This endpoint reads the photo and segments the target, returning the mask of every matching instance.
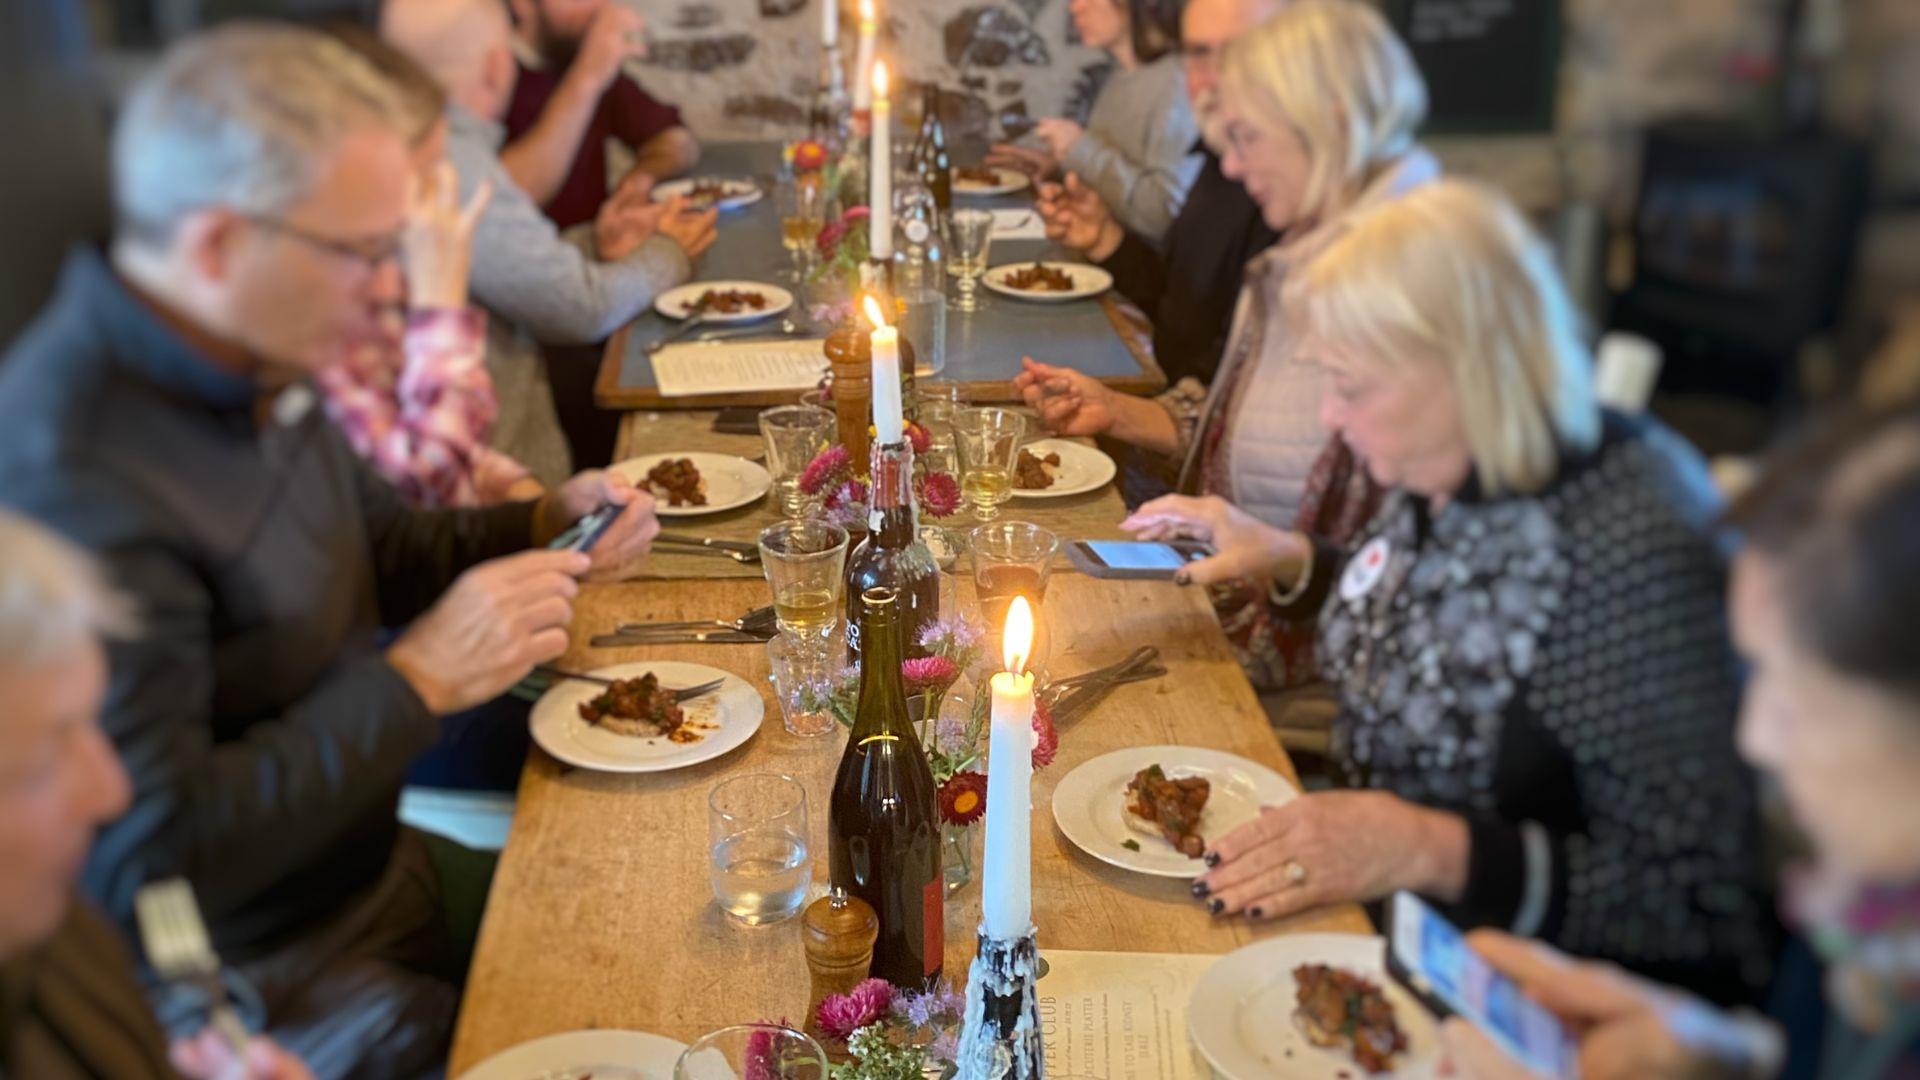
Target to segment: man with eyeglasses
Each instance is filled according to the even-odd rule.
[[[146,633],[110,647],[111,678],[101,719],[134,779],[130,810],[99,833],[82,884],[124,926],[142,883],[181,874],[191,878],[218,950],[258,991],[267,1028],[321,1077],[417,1075],[441,1059],[455,1009],[458,961],[442,915],[443,891],[421,838],[398,828],[394,813],[407,764],[439,736],[439,719],[496,697],[564,649],[579,577],[620,575],[657,532],[650,498],[614,475],[586,473],[556,485],[537,503],[415,513],[361,462],[318,407],[306,378],[377,334],[405,298],[397,255],[406,218],[410,156],[389,87],[361,59],[328,37],[284,26],[234,23],[176,46],[126,101],[114,139],[112,188],[118,224],[107,254],[76,249],[49,304],[0,366],[0,503],[24,510],[95,553],[140,607]],[[588,554],[540,549],[579,517],[608,502],[625,508]]]

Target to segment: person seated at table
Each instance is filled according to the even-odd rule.
[[[645,57],[644,18],[619,0],[508,0],[514,23],[514,51],[520,69],[505,121],[507,143],[500,155],[507,170],[556,225],[563,229],[594,220],[610,195],[609,141],[616,141],[634,161],[614,188],[647,195],[655,181],[681,175],[697,164],[701,148],[676,109],[655,99],[622,69],[626,61]]]
[[[350,51],[319,32],[242,21],[178,43],[129,95],[114,134],[111,186],[118,224],[106,257],[84,246],[73,251],[52,301],[0,364],[0,504],[24,510],[95,553],[141,606],[147,633],[113,645],[104,726],[135,774],[132,810],[102,831],[82,878],[87,892],[124,925],[143,882],[184,874],[193,883],[217,949],[259,990],[273,1035],[323,1076],[342,1076],[366,1061],[411,1076],[441,1055],[457,1001],[438,880],[419,836],[398,829],[394,812],[407,764],[439,736],[439,718],[492,699],[563,650],[578,577],[621,575],[657,532],[651,499],[614,475],[583,473],[537,500],[478,510],[411,511],[352,452],[303,380],[371,337],[400,297],[409,151],[387,83]],[[590,554],[533,550],[604,502],[625,506]],[[382,627],[405,627],[382,648]]]
[[[352,23],[324,27],[389,81],[411,139],[415,188],[403,241],[407,305],[397,343],[390,331],[315,374],[327,411],[356,451],[414,507],[473,506],[539,497],[543,490],[526,468],[488,445],[499,404],[485,362],[485,314],[466,302],[472,231],[491,187],[483,183],[464,207],[456,203],[456,183],[444,155],[447,129],[445,93],[429,74],[373,33]]]
[[[1728,998],[1753,989],[1765,977],[1769,922],[1758,892],[1754,781],[1732,745],[1738,682],[1723,615],[1724,562],[1709,528],[1718,501],[1700,456],[1658,422],[1601,412],[1574,310],[1545,247],[1505,197],[1475,184],[1441,181],[1350,219],[1343,235],[1292,276],[1285,301],[1301,359],[1329,372],[1320,412],[1389,496],[1351,551],[1272,525],[1218,497],[1168,496],[1140,508],[1124,526],[1142,537],[1197,536],[1217,551],[1180,572],[1187,582],[1254,577],[1269,582],[1270,602],[1289,618],[1317,611],[1322,671],[1339,696],[1331,757],[1346,791],[1307,795],[1211,841],[1195,891],[1215,912],[1268,920],[1328,902],[1377,900],[1400,888],[1428,895],[1466,926],[1500,926]]]
[[[1750,671],[1738,735],[1745,758],[1774,776],[1803,838],[1804,863],[1782,877],[1794,938],[1785,951],[1766,1011],[1781,1027],[1770,1031],[1750,1017],[1721,1017],[1682,993],[1628,976],[1607,963],[1577,962],[1545,946],[1482,930],[1469,938],[1475,948],[1568,1023],[1580,1041],[1579,1068],[1584,1080],[1659,1080],[1730,1075],[1886,1080],[1920,1075],[1920,794],[1920,622],[1920,580],[1912,553],[1920,548],[1920,413],[1911,402],[1890,413],[1836,416],[1797,440],[1728,516],[1745,543],[1735,559],[1730,601],[1733,634]],[[1449,1023],[1442,1036],[1462,1080],[1517,1080],[1528,1075],[1473,1031]],[[1710,1025],[1743,1033],[1717,1048],[1700,1037]]]
[[[1218,117],[1220,55],[1230,41],[1249,32],[1283,6],[1287,0],[1188,0],[1181,16],[1181,57],[1187,95],[1198,122],[1201,137],[1190,148],[1203,162],[1197,178],[1163,238],[1164,253],[1143,236],[1122,226],[1105,200],[1075,174],[1040,186],[1036,204],[1049,238],[1073,249],[1114,275],[1114,287],[1151,317],[1155,360],[1171,384],[1187,378],[1210,382],[1220,362],[1246,262],[1272,245],[1279,235],[1262,220],[1261,210],[1241,184],[1227,178],[1220,167],[1225,140]]]
[[[1229,45],[1223,53],[1218,123],[1225,140],[1224,174],[1244,185],[1281,241],[1248,263],[1220,371],[1208,384],[1189,377],[1153,400],[1120,393],[1081,372],[1028,359],[1014,383],[1050,430],[1065,435],[1104,436],[1179,462],[1177,491],[1222,497],[1268,524],[1317,531],[1336,542],[1350,538],[1371,514],[1380,494],[1320,421],[1317,405],[1325,379],[1322,369],[1293,358],[1293,335],[1281,313],[1280,292],[1290,272],[1337,235],[1344,217],[1415,191],[1439,175],[1437,161],[1414,141],[1427,109],[1427,91],[1410,53],[1378,11],[1358,0],[1296,0]],[[1264,600],[1265,583],[1221,581],[1214,589],[1214,605],[1250,679],[1263,691],[1283,690],[1313,681],[1312,623],[1277,620]]]
[[[493,447],[526,465],[540,483],[550,486],[567,477],[573,462],[539,346],[591,344],[602,340],[650,306],[659,291],[689,279],[694,262],[715,240],[717,211],[690,212],[683,198],[656,205],[643,196],[610,201],[593,224],[558,231],[504,167],[497,151],[515,77],[510,26],[498,0],[389,0],[382,15],[382,35],[436,78],[450,97],[447,154],[457,173],[462,201],[487,183],[492,191],[472,236],[471,292],[476,303],[489,313],[487,362],[501,403]]]
[[[96,830],[129,808],[132,784],[97,720],[108,681],[102,637],[128,637],[137,631],[133,604],[108,586],[99,567],[82,552],[20,516],[0,511],[0,866],[0,987],[0,1075],[28,1078],[94,1076],[128,1080],[307,1080],[305,1064],[264,1038],[251,1040],[241,1061],[219,1036],[210,1032],[169,1043],[137,977],[128,942],[92,904],[75,896],[74,883]]]
[[[988,164],[1020,169],[1040,181],[1068,170],[1106,202],[1126,227],[1158,246],[1185,200],[1203,164],[1192,148],[1199,132],[1184,88],[1178,56],[1182,0],[1072,0],[1068,10],[1084,45],[1106,51],[1115,65],[1094,102],[1085,126],[1069,118],[1053,117],[1038,119],[1031,138],[1018,144],[995,144],[986,159]]]

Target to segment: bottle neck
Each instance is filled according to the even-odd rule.
[[[912,484],[914,456],[911,444],[905,441],[891,444],[874,443],[870,451],[870,470],[871,480],[869,530],[875,545],[892,548],[904,548],[918,540],[917,512]]]
[[[907,713],[905,689],[901,669],[904,655],[897,598],[890,598],[883,603],[864,602],[860,623],[860,681],[855,720],[850,737],[854,745],[879,735],[895,735],[914,743],[911,723]]]

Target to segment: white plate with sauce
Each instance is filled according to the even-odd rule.
[[[667,661],[643,661],[593,669],[586,673],[609,679],[634,679],[653,672],[664,687],[677,690],[724,678],[721,688],[682,704],[684,737],[625,735],[591,724],[580,715],[580,706],[603,693],[603,687],[583,680],[558,678],[533,706],[530,718],[532,739],[555,758],[568,764],[599,771],[633,773],[668,771],[717,758],[740,746],[757,732],[764,716],[764,700],[758,691],[739,676],[705,665]]]
[[[1186,856],[1160,836],[1147,834],[1128,824],[1125,809],[1127,784],[1142,770],[1157,763],[1171,780],[1201,776],[1210,782],[1209,798],[1202,811],[1200,833],[1207,841],[1257,817],[1261,806],[1283,804],[1298,795],[1293,785],[1274,770],[1237,755],[1205,748],[1165,745],[1123,749],[1086,761],[1059,781],[1052,798],[1055,821],[1069,840],[1101,862],[1148,875],[1184,879],[1196,878],[1207,869],[1201,859]]]

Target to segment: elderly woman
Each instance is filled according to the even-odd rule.
[[[1100,195],[1125,227],[1158,244],[1179,211],[1203,164],[1193,147],[1200,134],[1186,92],[1178,55],[1180,10],[1185,0],[1070,0],[1069,12],[1084,45],[1107,52],[1116,66],[1094,102],[1085,127],[1068,118],[1043,118],[1035,124],[1033,145],[997,144],[987,162],[1019,169],[1043,180],[1065,169]]]
[[[1126,396],[1075,370],[1028,361],[1016,384],[1050,429],[1067,435],[1104,436],[1180,461],[1179,491],[1223,497],[1272,526],[1313,529],[1336,541],[1348,538],[1370,514],[1377,496],[1336,446],[1332,454],[1317,408],[1325,377],[1320,368],[1292,360],[1293,335],[1279,309],[1282,286],[1292,270],[1325,245],[1345,216],[1392,200],[1438,176],[1436,161],[1413,141],[1427,106],[1426,88],[1410,54],[1377,10],[1357,0],[1298,0],[1228,46],[1222,60],[1219,119],[1228,139],[1222,169],[1245,186],[1280,241],[1248,264],[1227,349],[1210,387],[1186,378],[1155,400]],[[1223,582],[1213,599],[1250,678],[1265,690],[1296,684],[1311,673],[1311,629],[1273,623],[1258,588]]]
[[[1748,542],[1735,563],[1731,604],[1734,635],[1751,671],[1739,734],[1747,759],[1775,774],[1811,850],[1810,864],[1785,880],[1790,918],[1820,957],[1797,943],[1789,948],[1770,1001],[1787,1038],[1753,1020],[1715,1015],[1690,999],[1598,964],[1576,964],[1544,947],[1485,931],[1473,935],[1476,947],[1580,1032],[1580,1073],[1588,1080],[1664,1080],[1719,1075],[1818,1077],[1824,1080],[1883,1080],[1920,1075],[1920,804],[1920,615],[1920,413],[1912,405],[1864,421],[1850,416],[1813,435],[1780,462],[1732,514]],[[1472,1029],[1450,1028],[1445,1035],[1461,1077],[1495,1080],[1525,1076]],[[1701,1039],[1710,1030],[1733,1037]]]
[[[1319,611],[1320,660],[1342,706],[1334,727],[1334,760],[1350,790],[1305,796],[1215,840],[1194,892],[1218,913],[1270,919],[1333,900],[1373,900],[1406,888],[1448,905],[1456,921],[1505,927],[1728,997],[1764,978],[1768,943],[1763,905],[1748,885],[1757,878],[1753,782],[1732,748],[1738,682],[1721,609],[1723,561],[1706,527],[1716,503],[1699,457],[1657,425],[1601,414],[1572,310],[1544,247],[1506,200],[1478,186],[1443,181],[1366,213],[1289,283],[1286,311],[1303,355],[1328,373],[1321,415],[1389,494],[1350,556],[1316,538],[1275,528],[1218,498],[1167,497],[1142,507],[1127,524],[1146,538],[1184,534],[1211,541],[1218,553],[1186,570],[1189,581],[1256,576],[1270,582],[1270,602],[1289,612]]]
[[[81,553],[21,518],[0,511],[0,867],[0,1031],[0,1075],[25,1078],[106,1077],[140,1080],[186,1076],[235,1080],[306,1080],[306,1067],[262,1038],[238,1061],[218,1036],[179,1041],[171,1051],[138,983],[126,944],[105,917],[73,897],[74,882],[97,828],[128,809],[130,782],[96,717],[106,684],[106,661],[99,637],[132,630],[129,602],[107,588],[97,567]]]

